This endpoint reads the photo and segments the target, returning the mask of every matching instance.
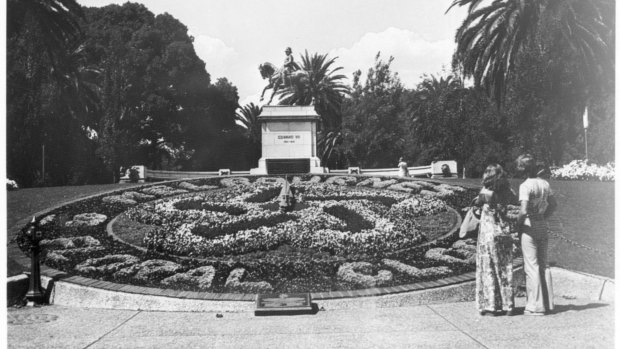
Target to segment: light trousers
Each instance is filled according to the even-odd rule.
[[[532,228],[526,230],[521,236],[521,243],[524,265],[524,270],[526,277],[526,294],[527,302],[525,308],[526,311],[535,312],[545,312],[550,310],[548,287],[547,281],[545,277],[545,271],[547,267],[548,234],[546,229],[541,229],[533,226]]]

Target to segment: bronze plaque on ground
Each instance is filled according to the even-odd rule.
[[[287,294],[258,294],[256,298],[256,306],[255,315],[284,315],[307,314],[315,313],[312,305],[310,293],[289,293]]]

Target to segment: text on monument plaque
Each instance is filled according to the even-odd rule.
[[[279,134],[275,135],[274,142],[276,144],[299,144],[303,143],[303,134],[299,133],[294,133],[296,134]]]

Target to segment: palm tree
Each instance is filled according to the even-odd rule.
[[[586,79],[585,74],[606,73],[613,69],[613,17],[614,7],[613,0],[496,0],[485,7],[481,7],[482,0],[454,0],[448,11],[455,6],[468,6],[468,15],[456,33],[457,47],[454,56],[454,64],[462,67],[465,77],[473,77],[476,85],[485,87],[487,91],[493,95],[499,106],[508,83],[514,73],[515,65],[520,53],[526,45],[536,45],[539,50],[545,50],[554,55],[550,61],[556,61],[568,58],[573,59],[582,74],[581,79]],[[569,52],[556,48],[561,46],[569,48]]]
[[[79,21],[83,15],[81,6],[74,0],[8,0],[7,5],[7,122],[11,131],[11,146],[9,167],[27,183],[31,184],[44,179],[60,183],[66,175],[57,168],[70,166],[78,163],[77,157],[86,154],[85,147],[71,154],[62,151],[63,141],[70,138],[78,142],[83,141],[86,128],[93,125],[88,119],[96,107],[97,99],[93,76],[94,71],[85,68],[85,59],[79,42],[83,39]],[[32,158],[41,153],[34,148],[33,144],[47,145],[46,161],[57,166],[47,166],[48,176],[29,164],[24,166],[19,164],[25,156]]]
[[[320,157],[321,161],[324,165],[328,165],[328,163],[332,157],[335,149],[338,144],[342,143],[343,137],[341,130],[335,130],[331,131],[322,132],[317,143],[317,150]]]
[[[7,4],[7,36],[9,38],[18,33],[25,27],[36,24],[42,37],[41,39],[42,43],[46,48],[47,54],[51,56],[53,63],[58,63],[61,59],[67,44],[72,42],[81,37],[82,32],[78,19],[83,16],[82,7],[74,0],[9,0]]]
[[[78,19],[83,16],[82,7],[74,0],[9,0],[7,5],[8,15],[7,36],[9,40],[8,48],[17,55],[26,56],[28,62],[35,61],[41,65],[36,68],[31,63],[25,68],[27,77],[33,81],[35,77],[35,68],[39,74],[45,74],[62,89],[64,101],[74,112],[87,113],[94,111],[97,101],[95,80],[99,72],[95,69],[86,66],[86,58],[84,52],[84,47],[81,42],[83,34]],[[37,45],[30,42],[37,40]]]
[[[235,120],[241,123],[245,129],[245,134],[252,144],[261,144],[261,131],[260,122],[258,121],[258,117],[262,111],[262,107],[257,106],[253,103],[249,103],[243,107],[238,110],[235,115]]]
[[[446,77],[442,76],[438,79],[433,74],[428,78],[423,80],[418,86],[416,96],[418,100],[425,101],[435,99],[445,98],[447,94],[457,89],[458,88],[462,87],[462,83],[458,79],[454,79],[454,75],[449,75]]]
[[[341,108],[344,97],[350,93],[349,87],[343,82],[347,76],[337,73],[342,67],[332,68],[337,58],[328,58],[327,54],[322,55],[316,54],[311,55],[306,51],[301,58],[301,69],[307,73],[308,78],[301,81],[301,86],[291,86],[279,91],[280,96],[280,104],[287,105],[307,105],[314,104],[317,112],[321,117],[322,129],[318,137],[318,150],[322,162],[326,164],[332,155],[335,147],[341,140],[342,113]]]
[[[339,127],[341,123],[340,117],[341,113],[340,109],[344,96],[349,93],[349,87],[342,82],[347,76],[340,74],[335,74],[344,68],[341,67],[331,68],[337,57],[329,59],[327,55],[323,55],[315,54],[310,56],[307,51],[301,58],[301,69],[307,72],[309,79],[304,79],[301,86],[290,86],[280,91],[280,104],[287,105],[309,105],[314,103],[317,111],[321,116],[325,128],[331,129]]]
[[[455,108],[453,104],[458,102],[460,104],[455,110],[461,110],[460,105],[462,98],[463,87],[462,83],[459,79],[455,79],[453,75],[442,76],[438,79],[436,76],[432,75],[423,80],[418,86],[413,98],[408,106],[409,111],[412,116],[412,127],[422,142],[431,140],[436,136],[436,132],[440,125],[448,126],[450,122],[445,120],[449,114],[453,112]]]
[[[254,164],[261,157],[261,136],[262,138],[261,126],[258,117],[262,113],[262,108],[252,103],[250,103],[237,110],[235,117],[235,121],[241,123],[245,129],[245,135],[249,142],[250,151],[248,151],[250,163]]]

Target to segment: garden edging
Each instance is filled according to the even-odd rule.
[[[48,295],[51,304],[76,307],[156,311],[231,312],[253,311],[255,295],[245,294],[237,294],[229,299],[214,294],[177,291],[117,284],[75,276],[67,277],[56,271],[47,268],[43,272],[42,285],[49,290]],[[313,301],[319,301],[322,308],[329,310],[369,307],[391,307],[469,301],[474,300],[475,278],[474,272],[438,281],[423,290],[424,285],[417,284],[395,287],[397,293],[377,294],[381,289],[372,289],[344,292],[346,296],[354,298],[325,298],[319,293],[312,293]],[[615,280],[556,267],[551,267],[552,271],[555,297],[570,299],[578,298],[611,303],[615,303]],[[24,274],[6,279],[8,295],[24,295],[28,287],[28,277]],[[522,268],[518,267],[515,271],[516,283],[523,282]],[[518,259],[517,266],[522,262]]]
[[[44,287],[48,287],[50,282],[54,282],[49,297],[49,304],[75,307],[156,311],[232,312],[251,311],[255,308],[255,294],[233,294],[181,291],[117,284],[74,276],[55,280],[46,276],[42,281]],[[323,307],[329,309],[337,309],[357,307],[370,303],[381,307],[467,301],[473,300],[475,287],[474,272],[440,280],[386,288],[377,288],[339,292],[330,295],[323,293],[311,293],[312,299]]]

